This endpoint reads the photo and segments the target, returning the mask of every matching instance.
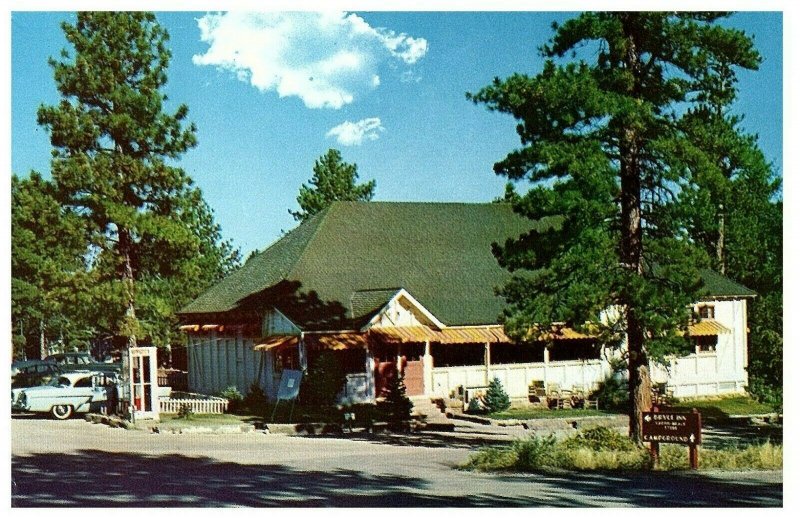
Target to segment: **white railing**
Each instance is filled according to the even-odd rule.
[[[519,398],[528,397],[528,388],[533,379],[558,384],[563,388],[570,389],[575,386],[590,390],[607,376],[609,369],[607,363],[598,359],[591,360],[553,361],[547,364],[538,363],[491,365],[487,376],[485,366],[472,366],[440,367],[432,369],[434,394],[445,396],[460,386],[467,387],[484,386],[495,377],[499,379],[509,396]]]
[[[195,394],[185,394],[176,396],[174,392],[172,397],[160,398],[160,413],[178,413],[187,406],[193,413],[200,414],[222,414],[227,411],[229,401],[225,398]]]

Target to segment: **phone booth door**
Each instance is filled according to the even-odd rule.
[[[129,367],[130,365],[131,401],[135,419],[158,419],[159,408],[158,397],[158,385],[156,367],[156,347],[138,347],[129,349],[130,358]]]

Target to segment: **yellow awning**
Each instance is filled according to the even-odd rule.
[[[362,333],[343,332],[341,333],[319,334],[306,334],[304,337],[304,342],[307,348],[312,349],[319,349],[342,350],[356,348],[366,349],[368,344],[366,334]]]
[[[405,343],[416,343],[429,341],[444,344],[493,343],[510,343],[514,342],[505,334],[502,326],[496,326],[447,328],[440,330],[436,330],[423,326],[379,327],[369,329],[370,333],[377,338],[386,342]],[[558,327],[554,326],[551,332],[540,333],[535,340],[557,340],[590,339],[593,338],[566,327]]]
[[[689,326],[688,330],[690,336],[694,337],[703,336],[710,336],[731,333],[729,329],[717,321],[710,319],[704,319]]]
[[[281,347],[296,346],[299,341],[299,337],[295,335],[283,335],[281,336],[273,336],[260,339],[253,348],[254,351],[269,351]]]

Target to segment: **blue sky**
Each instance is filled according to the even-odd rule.
[[[295,224],[288,209],[295,209],[299,186],[310,179],[314,160],[333,147],[341,150],[344,160],[357,163],[361,180],[376,179],[376,200],[487,202],[502,194],[505,180],[493,174],[491,166],[519,145],[513,119],[467,102],[464,94],[514,72],[537,73],[543,64],[536,49],[551,36],[550,23],[570,18],[569,13],[362,12],[343,15],[304,13],[246,16],[239,14],[169,12],[156,15],[171,35],[172,58],[166,92],[173,110],[177,103],[188,103],[191,120],[198,125],[198,145],[179,161],[203,192],[224,232],[245,255],[254,249],[263,249]],[[59,100],[47,61],[66,45],[58,22],[73,19],[70,13],[13,13],[11,17],[11,90],[12,172],[24,176],[32,169],[49,174],[49,135],[35,124],[38,105]],[[744,128],[759,135],[762,149],[782,174],[782,18],[780,13],[738,13],[724,23],[752,34],[765,61],[758,72],[740,72],[741,96],[734,110],[745,115]]]

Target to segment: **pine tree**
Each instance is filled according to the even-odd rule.
[[[736,67],[755,69],[760,59],[750,39],[741,32],[715,25],[720,13],[672,13],[614,12],[583,14],[555,28],[555,36],[541,49],[547,60],[541,73],[534,77],[517,73],[467,96],[475,102],[515,116],[523,146],[495,165],[495,172],[514,180],[527,179],[534,185],[514,206],[518,212],[533,219],[556,215],[562,219],[548,230],[528,234],[496,248],[501,265],[518,272],[502,292],[509,304],[503,318],[508,332],[518,337],[529,336],[540,323],[563,322],[579,327],[588,322],[606,345],[626,345],[629,385],[630,435],[641,442],[641,412],[650,407],[649,359],[688,349],[688,342],[674,332],[689,323],[688,306],[697,298],[701,286],[698,271],[706,256],[691,242],[670,207],[679,189],[694,182],[685,157],[704,153],[680,130],[681,114],[703,103],[714,90],[707,81],[710,70],[723,77],[733,76]]]
[[[174,219],[174,208],[179,207],[191,193],[191,180],[173,162],[196,143],[194,125],[184,126],[188,108],[180,104],[174,113],[164,112],[166,73],[170,57],[166,44],[169,37],[150,12],[80,12],[74,25],[64,22],[61,27],[74,52],[62,51],[60,60],[50,59],[55,81],[62,98],[59,104],[39,107],[38,122],[49,131],[53,149],[52,174],[61,204],[82,216],[90,231],[98,283],[107,313],[120,315],[112,325],[117,334],[127,337],[128,346],[136,346],[136,337],[141,331],[137,318],[137,292],[135,286],[144,243],[157,243],[176,254],[187,255],[198,250],[198,240],[181,221]]]
[[[495,377],[490,383],[488,388],[483,398],[483,402],[486,407],[488,413],[493,413],[507,410],[511,404],[510,399],[503,387],[499,379]]]
[[[301,210],[297,212],[289,211],[296,220],[304,221],[327,207],[334,201],[368,201],[373,198],[376,184],[374,179],[362,184],[356,184],[358,177],[356,164],[351,164],[343,162],[341,154],[337,149],[329,149],[327,153],[317,160],[313,168],[313,176],[310,182],[310,186],[303,184],[300,188],[297,200]]]
[[[410,419],[413,404],[406,394],[406,388],[403,375],[399,374],[390,380],[388,384],[385,400],[379,405],[387,417],[387,420],[391,429],[396,430],[402,428],[403,424]]]

